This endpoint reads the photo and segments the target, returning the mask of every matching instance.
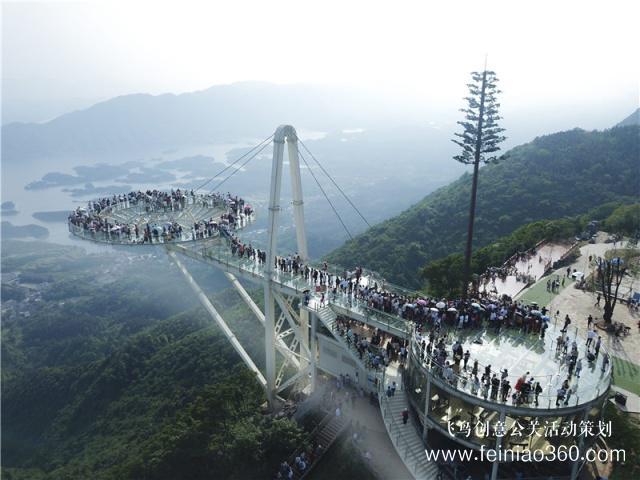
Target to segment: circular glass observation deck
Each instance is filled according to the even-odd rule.
[[[523,334],[520,330],[503,329],[498,333],[489,329],[475,329],[449,330],[445,344],[447,355],[445,362],[440,361],[427,352],[428,336],[422,337],[418,334],[412,337],[412,350],[414,361],[447,387],[476,399],[501,404],[509,408],[552,409],[580,406],[602,396],[610,387],[612,367],[605,348],[601,347],[597,356],[591,360],[585,340],[577,335],[575,328],[563,334],[555,326],[550,326],[542,340],[537,334]],[[491,378],[495,374],[498,380],[507,379],[511,390],[503,402],[502,383],[497,391],[497,396],[492,395],[492,388],[485,388],[481,379],[488,366]],[[460,343],[463,352],[470,352],[470,357],[465,370],[463,359],[455,360],[451,349],[456,341]],[[575,366],[569,375],[569,365],[574,341],[577,349],[577,358],[582,367],[577,375]],[[513,397],[516,385],[521,377],[532,387],[526,394]],[[559,335],[570,339],[566,346],[557,348]],[[568,387],[562,399],[558,400],[558,391],[567,380]],[[537,397],[532,389],[537,383],[541,386]],[[595,340],[589,349],[593,355]]]
[[[136,192],[104,198],[88,202],[87,207],[80,207],[70,213],[68,220],[69,232],[81,238],[103,243],[129,245],[151,245],[156,244],[189,242],[216,237],[222,232],[239,228],[245,225],[253,213],[252,207],[246,204],[243,199],[229,195],[194,193],[177,189],[169,192],[156,190],[143,192]]]
[[[440,432],[444,437],[471,448],[494,447],[498,436],[502,441],[502,447],[517,451],[537,449],[550,454],[560,446],[577,445],[581,428],[598,429],[602,407],[610,388],[612,367],[605,348],[601,348],[596,358],[591,360],[585,340],[576,335],[575,328],[563,334],[570,337],[566,354],[563,347],[557,348],[557,339],[561,332],[551,325],[542,340],[537,334],[524,334],[519,330],[504,329],[498,333],[488,329],[448,330],[446,345],[447,356],[445,362],[428,353],[429,336],[413,335],[405,380],[409,400],[423,426]],[[487,367],[501,381],[505,369],[510,388],[503,394],[502,384],[494,389],[484,386],[481,379]],[[452,346],[458,340],[464,352],[470,351],[470,358],[465,369],[463,360],[457,361],[452,352]],[[569,364],[574,340],[582,366],[578,375],[575,368],[569,375]],[[523,389],[519,384],[519,377],[524,377],[530,386]],[[566,381],[569,387],[560,398],[558,392]],[[537,383],[541,388],[536,396],[535,388]],[[477,382],[474,365],[477,360]],[[595,352],[592,344],[589,352]],[[548,434],[555,430],[557,435]]]

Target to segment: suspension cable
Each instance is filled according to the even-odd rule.
[[[238,158],[232,163],[228,165],[215,175],[199,186],[195,189],[196,193],[198,191],[215,179],[221,175],[230,168],[234,166],[234,165],[257,149],[266,142],[270,142],[274,135],[275,134],[271,134],[271,135],[262,141],[244,154]]]
[[[342,226],[351,240],[353,239],[353,237],[333,204],[327,195],[325,191],[321,185],[313,171],[308,164],[306,159],[300,150],[298,148],[298,153],[300,157],[303,161],[319,188],[322,193],[340,222]]]
[[[236,169],[232,171],[229,175],[212,188],[210,192],[212,193],[216,191],[219,187],[232,177],[252,160],[258,156],[264,149],[270,145],[270,142],[264,144],[261,148],[252,155],[245,161]]]
[[[362,219],[369,228],[371,225],[360,211],[345,193],[340,187],[337,183],[311,152],[307,147],[302,140],[298,139],[299,142],[324,173],[330,180],[348,202]]]

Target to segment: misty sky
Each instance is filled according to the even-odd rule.
[[[485,53],[489,53],[489,67],[498,73],[504,91],[502,102],[509,110],[553,108],[552,112],[579,106],[584,110],[611,112],[610,116],[585,127],[602,128],[614,118],[621,119],[637,106],[640,75],[637,28],[640,1],[624,1],[440,1],[265,1],[153,2],[112,0],[108,2],[2,2],[2,82],[3,123],[14,120],[38,121],[118,95],[139,92],[158,93],[192,91],[218,84],[249,80],[340,85],[379,90],[390,96],[450,109],[460,107],[469,71],[482,67]]]

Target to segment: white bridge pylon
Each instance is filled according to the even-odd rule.
[[[284,160],[284,147],[286,141],[288,148],[288,156],[292,186],[293,208],[298,253],[305,264],[308,259],[307,241],[304,220],[304,209],[301,176],[298,153],[298,140],[296,130],[291,125],[280,125],[275,132],[273,142],[273,152],[269,202],[268,235],[267,257],[265,262],[264,289],[265,317],[266,386],[269,403],[273,403],[276,392],[276,321],[275,307],[277,301],[291,328],[301,332],[296,338],[304,350],[309,351],[308,344],[308,312],[301,309],[297,325],[291,308],[284,308],[283,300],[274,288],[274,273],[277,244],[281,195],[281,190]]]
[[[178,267],[204,307],[220,328],[249,369],[254,372],[259,383],[263,386],[270,406],[274,406],[277,395],[297,382],[304,384],[311,378],[311,389],[315,378],[316,358],[315,341],[309,348],[309,311],[299,307],[303,304],[302,299],[295,295],[286,294],[281,289],[276,278],[275,263],[277,252],[279,217],[281,209],[281,191],[284,163],[284,151],[287,144],[290,177],[292,188],[292,202],[298,254],[305,264],[308,260],[308,255],[304,216],[304,208],[301,175],[298,152],[298,139],[295,129],[289,125],[281,125],[276,129],[273,140],[273,153],[268,214],[268,241],[262,281],[264,290],[264,312],[260,309],[233,273],[225,270],[225,276],[262,325],[265,333],[265,374],[261,372],[218,312],[197,284],[186,268],[178,259],[175,253],[179,252],[190,256],[188,249],[166,244],[169,257]],[[294,304],[298,299],[298,309]]]

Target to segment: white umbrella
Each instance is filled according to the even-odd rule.
[[[446,304],[443,302],[438,302],[437,304],[436,302],[436,307],[440,309],[442,309],[446,307]]]
[[[451,312],[457,312],[457,309],[453,307],[451,307],[446,311]]]
[[[438,308],[432,307],[431,306],[430,311],[434,312],[438,312],[439,310]]]
[[[475,303],[471,303],[471,306],[475,308],[481,308],[481,305],[477,303],[473,302]]]
[[[532,310],[530,313],[533,315],[541,315],[541,312],[537,310]]]

